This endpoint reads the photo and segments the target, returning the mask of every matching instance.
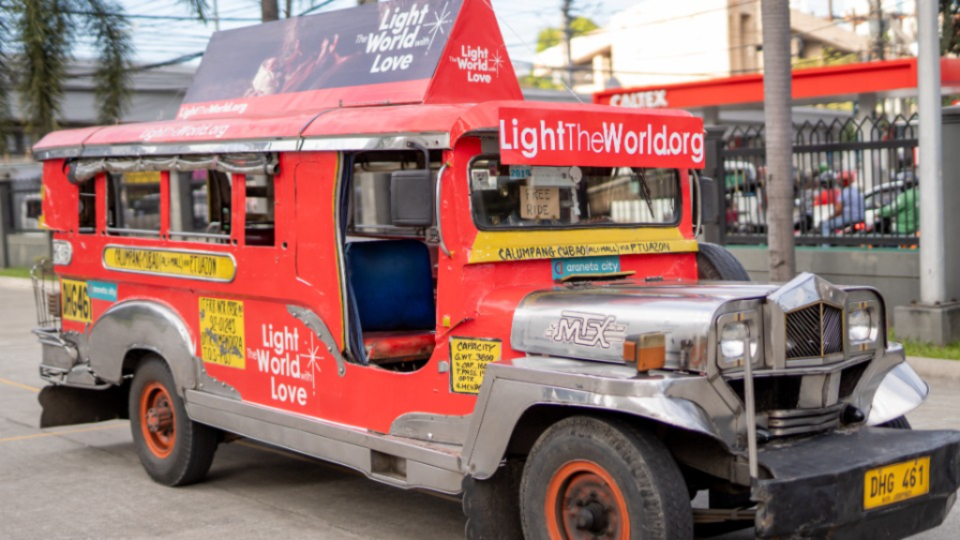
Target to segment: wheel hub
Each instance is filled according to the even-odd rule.
[[[629,537],[629,520],[625,500],[618,486],[609,473],[597,464],[583,461],[568,463],[557,472],[549,484],[547,496],[555,502],[548,501],[548,529],[552,532],[552,536],[569,539],[624,539]]]
[[[169,431],[173,424],[173,414],[168,404],[164,401],[156,406],[147,410],[145,420],[149,431],[153,433],[161,432],[165,433]]]

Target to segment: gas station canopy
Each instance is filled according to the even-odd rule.
[[[793,70],[792,94],[795,105],[857,101],[861,95],[875,95],[877,99],[913,97],[917,92],[917,58],[909,58]],[[721,108],[752,108],[763,104],[763,74],[750,74],[723,78],[656,86],[610,89],[593,94],[594,103],[618,106],[647,108],[667,107],[688,109]],[[960,58],[941,58],[941,91],[943,95],[960,94]]]

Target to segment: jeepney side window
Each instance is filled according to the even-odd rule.
[[[275,220],[274,175],[246,175],[246,181],[245,192],[246,196],[245,219],[245,245],[260,246],[275,246]]]
[[[79,189],[78,212],[79,217],[78,222],[78,232],[91,234],[95,232],[96,224],[96,192],[95,187],[96,183],[95,179],[90,179],[79,184]]]
[[[172,239],[199,242],[228,243],[230,238],[231,210],[231,175],[219,171],[201,170],[175,173],[171,172],[170,192],[171,200],[171,216],[170,235]]]
[[[161,218],[160,214],[161,204],[161,173],[154,171],[142,171],[108,175],[107,204],[107,230],[111,233],[135,235],[139,234],[154,235],[159,234]]]

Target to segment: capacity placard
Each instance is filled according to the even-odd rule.
[[[456,393],[477,394],[482,383],[487,364],[500,361],[502,348],[500,340],[491,339],[456,337],[450,337],[451,374],[451,390]]]
[[[245,369],[245,341],[244,308],[243,301],[239,301],[201,297],[199,305],[199,324],[201,336],[201,358],[206,362],[242,369]]]
[[[86,323],[92,322],[92,309],[90,299],[88,295],[88,287],[86,282],[66,279],[61,279],[61,299],[62,319]]]

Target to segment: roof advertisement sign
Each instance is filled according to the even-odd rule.
[[[566,166],[697,168],[704,168],[704,132],[702,119],[690,116],[574,110],[501,108],[499,119],[499,145],[503,162],[509,164]]]
[[[193,82],[178,113],[178,120],[237,117],[350,105],[421,102],[434,74],[461,8],[462,0],[395,0],[310,16],[294,18],[214,34]]]

